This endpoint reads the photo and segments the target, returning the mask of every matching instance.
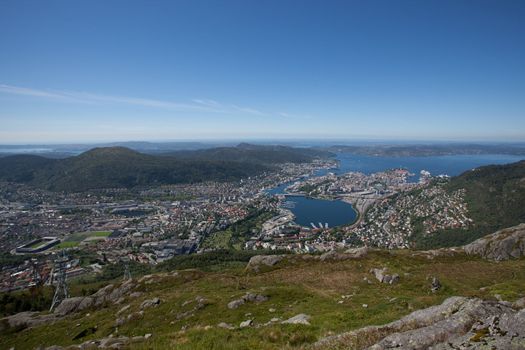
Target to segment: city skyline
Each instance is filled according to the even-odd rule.
[[[134,140],[163,141],[189,140],[312,139],[342,140],[525,141],[525,44],[521,39],[525,34],[525,4],[517,1],[428,1],[423,3],[410,1],[330,2],[179,1],[175,2],[77,2],[57,1],[41,2],[22,1],[0,3],[0,18],[5,28],[0,35],[0,144],[81,143]]]

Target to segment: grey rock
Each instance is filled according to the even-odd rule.
[[[316,343],[312,348],[316,349],[333,348],[343,344],[347,347],[358,344],[363,348],[363,342],[368,342],[369,350],[379,350],[395,348],[411,350],[436,349],[483,349],[486,343],[493,343],[494,347],[485,347],[489,349],[522,349],[525,341],[525,310],[517,311],[505,305],[492,301],[486,301],[476,298],[452,297],[445,300],[442,304],[425,309],[416,311],[398,320],[382,326],[371,326],[323,339]],[[521,347],[508,347],[503,344],[521,344]],[[483,337],[483,342],[477,341],[479,337]]]
[[[383,282],[386,274],[386,268],[380,268],[382,269],[376,268],[375,268],[370,271],[375,277],[379,282]]]
[[[297,324],[310,325],[310,323],[309,321],[311,317],[309,315],[303,314],[299,314],[286,320],[281,322],[283,324]]]
[[[141,292],[133,292],[129,294],[129,297],[135,299],[133,298],[138,298],[138,297],[142,296],[143,293]]]
[[[155,297],[155,298],[144,300],[141,304],[140,308],[143,309],[149,308],[151,307],[155,307],[159,305],[161,301],[160,300],[158,297]]]
[[[229,309],[236,309],[247,302],[252,302],[259,303],[264,302],[268,300],[268,297],[263,295],[252,293],[246,293],[244,296],[239,299],[234,300],[229,303],[227,305]]]
[[[504,229],[479,239],[463,247],[464,251],[469,255],[477,255],[486,259],[499,261],[519,258],[525,255],[525,224],[521,224],[516,226]]]
[[[268,297],[263,295],[251,293],[247,293],[243,298],[245,301],[250,302],[254,302],[258,303],[267,301],[268,299]]]
[[[512,305],[513,308],[517,309],[521,309],[525,308],[525,297],[524,297],[515,301]]]
[[[144,341],[145,340],[144,336],[135,336],[130,339],[131,344],[132,343],[139,343]]]
[[[401,277],[397,274],[393,274],[390,279],[388,283],[393,284],[395,284],[399,282],[400,278]]]
[[[345,260],[346,256],[346,255],[342,253],[338,253],[337,251],[333,250],[327,252],[322,254],[319,259],[321,261],[338,261]]]
[[[72,298],[68,298],[64,300],[55,308],[54,313],[58,315],[64,316],[75,312],[83,310],[90,307],[94,305],[94,299],[91,297],[74,297]]]
[[[4,327],[15,328],[23,328],[27,327],[29,328],[43,324],[47,323],[51,323],[61,318],[54,314],[40,315],[36,312],[30,312],[28,311],[19,313],[0,319],[0,331],[4,330]]]
[[[343,253],[332,250],[322,254],[319,259],[321,261],[340,261],[352,259],[358,259],[363,257],[367,255],[370,249],[366,247],[362,247],[360,248],[352,248],[347,250]]]
[[[438,278],[433,276],[431,286],[431,291],[434,293],[441,289],[441,284]]]
[[[217,327],[225,329],[232,330],[236,328],[232,325],[228,323],[222,322],[218,324]]]
[[[117,318],[115,321],[115,327],[118,327],[123,325],[126,321],[126,319],[124,318]]]
[[[235,309],[237,308],[245,303],[244,299],[236,299],[238,300],[234,300],[229,303],[228,303],[227,307],[230,309]]]
[[[242,328],[250,327],[252,325],[253,321],[251,320],[248,320],[241,322],[239,327]]]
[[[371,250],[367,247],[361,247],[359,248],[352,248],[345,251],[347,252],[344,252],[352,258],[356,258],[357,259],[365,257],[369,252]]]
[[[258,272],[262,266],[265,266],[270,267],[275,265],[279,262],[284,259],[285,255],[256,255],[258,256],[253,256],[249,261],[246,268],[248,270],[252,270],[256,272]]]
[[[374,274],[375,278],[380,282],[382,283],[393,284],[398,283],[401,277],[397,274],[390,275],[385,272],[387,272],[387,268],[375,268],[370,270],[370,273]]]
[[[119,315],[123,313],[129,309],[130,309],[131,305],[129,305],[129,304],[125,306],[120,309],[117,313],[117,315]]]

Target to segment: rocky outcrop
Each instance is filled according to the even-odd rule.
[[[244,296],[239,299],[234,300],[229,303],[227,305],[229,309],[236,309],[247,302],[251,302],[260,303],[268,300],[268,297],[263,295],[251,293],[246,293]]]
[[[314,260],[318,260],[323,262],[328,261],[340,261],[363,258],[369,253],[370,249],[367,247],[362,247],[358,248],[353,248],[349,249],[344,252],[340,252],[333,250],[326,252],[319,256],[319,255],[300,254],[296,255],[291,254],[289,255],[258,255],[251,258],[246,267],[246,269],[256,272],[260,271],[262,267],[271,267],[284,260],[294,262]]]
[[[120,303],[126,297],[131,295],[130,292],[137,286],[136,282],[131,279],[119,285],[111,284],[100,289],[95,293],[90,296],[82,297],[74,297],[63,300],[54,310],[52,314],[47,314],[41,315],[37,312],[24,312],[6,317],[0,320],[0,330],[6,327],[21,328],[32,327],[47,323],[54,322],[64,317],[76,312],[91,308],[99,308],[107,303],[110,304]]]
[[[319,258],[320,261],[341,261],[345,260],[362,258],[367,255],[369,251],[369,247],[362,247],[358,248],[353,248],[349,249],[344,252],[338,252],[334,250],[329,251],[321,255]]]
[[[370,248],[366,247],[355,248],[351,248],[345,251],[345,252],[349,258],[353,258],[357,259],[365,257],[370,252]]]
[[[284,259],[285,255],[257,255],[250,258],[246,268],[248,270],[252,270],[256,272],[260,270],[262,266],[272,267],[273,266],[279,262]]]
[[[64,300],[58,305],[54,311],[54,313],[58,315],[63,316],[76,312],[89,308],[95,304],[95,299],[91,297],[75,297],[69,298]]]
[[[525,349],[525,310],[517,311],[505,303],[490,301],[485,301],[475,298],[451,297],[439,305],[416,311],[397,321],[381,326],[371,326],[321,340],[314,345],[314,349],[321,349],[343,347],[360,349],[379,350],[395,348],[410,350],[429,349],[461,349],[465,348],[474,349],[490,348],[503,349]],[[493,344],[495,347],[486,347],[486,344]],[[499,346],[507,343],[507,347]]]
[[[283,324],[295,324],[310,325],[310,323],[309,321],[311,317],[309,315],[303,314],[299,314],[286,320],[281,322]]]
[[[370,273],[374,274],[374,275],[379,282],[384,283],[390,284],[394,284],[398,283],[400,278],[398,274],[396,274],[390,275],[385,272],[387,272],[387,268],[383,268],[379,269],[380,268],[375,268],[370,270]]]
[[[0,320],[0,331],[2,331],[6,328],[23,328],[32,327],[56,321],[58,318],[56,315],[52,314],[41,315],[37,312],[21,312],[4,318]]]
[[[519,258],[525,255],[525,224],[520,224],[520,225],[504,229],[479,239],[463,247],[465,252],[469,255],[477,255],[487,259],[499,261],[512,259],[513,258]]]
[[[140,308],[143,309],[154,307],[158,306],[160,304],[161,300],[157,297],[154,298],[145,300],[141,303]]]

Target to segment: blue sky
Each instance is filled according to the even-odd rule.
[[[445,1],[287,1],[283,0],[267,1],[130,1],[50,1],[2,0],[0,6],[0,143],[77,142],[131,140],[310,138],[326,139],[469,140],[525,140],[525,1]]]

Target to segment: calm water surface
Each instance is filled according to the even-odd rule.
[[[365,156],[342,153],[336,156],[340,163],[340,168],[329,170],[337,174],[341,174],[352,171],[356,171],[369,174],[394,168],[405,168],[415,175],[408,181],[418,181],[420,170],[427,170],[433,175],[445,174],[451,176],[459,175],[463,172],[484,165],[513,163],[524,158],[520,156],[504,155],[464,155],[421,157],[383,157]],[[356,220],[357,214],[350,204],[340,201],[332,201],[308,198],[301,196],[288,196],[286,207],[292,211],[296,217],[296,223],[303,226],[311,227],[311,223],[318,227],[320,223],[324,226],[326,222],[331,227],[349,224]],[[266,191],[270,194],[282,194],[290,183],[286,183]],[[317,171],[316,176],[327,174],[327,170]]]

